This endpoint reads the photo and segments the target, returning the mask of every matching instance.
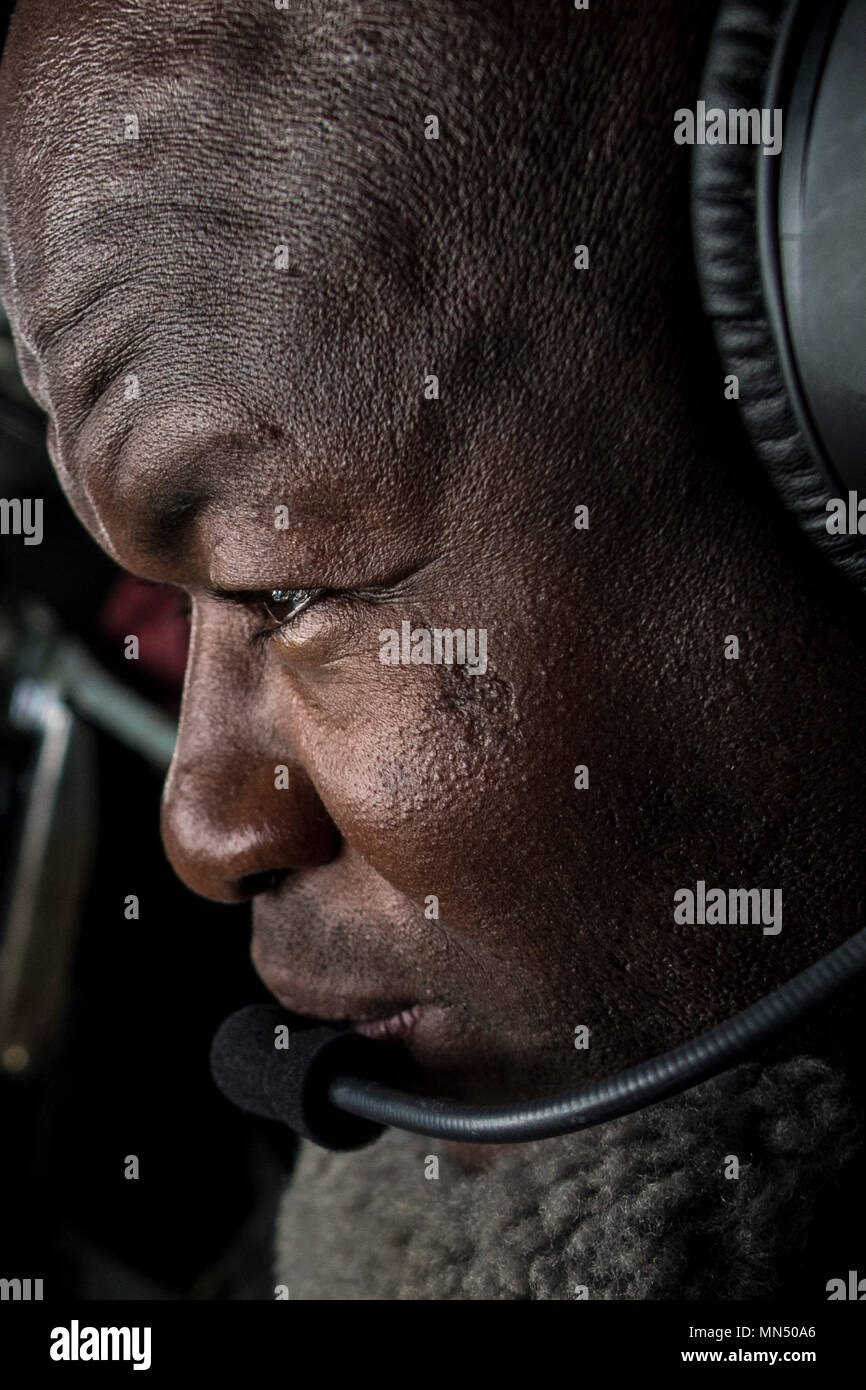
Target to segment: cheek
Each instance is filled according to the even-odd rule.
[[[306,731],[304,761],[330,814],[345,840],[388,881],[417,902],[430,893],[449,895],[465,891],[495,815],[512,801],[507,781],[514,776],[517,733],[513,693],[508,681],[496,674],[470,675],[461,667],[394,667],[335,679]]]

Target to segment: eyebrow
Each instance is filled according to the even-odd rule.
[[[139,546],[154,550],[160,558],[166,558],[176,551],[185,534],[210,499],[201,492],[191,493],[188,488],[178,487],[175,491],[169,484],[159,501],[149,513],[147,528],[135,532],[134,540]]]

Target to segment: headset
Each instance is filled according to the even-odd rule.
[[[692,222],[696,272],[723,370],[737,381],[740,409],[752,444],[781,498],[816,545],[855,582],[866,588],[866,537],[859,532],[857,490],[866,487],[866,63],[866,0],[723,0],[713,31],[700,90],[707,109],[783,111],[782,149],[773,156],[748,143],[702,143],[692,149]],[[284,1123],[317,1144],[339,1151],[362,1147],[389,1125],[436,1138],[478,1143],[514,1143],[561,1135],[629,1113],[684,1090],[732,1065],[866,970],[865,928],[801,974],[739,1014],[669,1052],[578,1090],[538,1101],[499,1106],[456,1104],[406,1092],[410,1074],[398,1050],[341,1029],[286,1014],[276,1005],[249,1005],[226,1020],[211,1044],[211,1069],[217,1085],[240,1108]],[[838,535],[828,527],[828,502],[847,497],[856,524]],[[289,1049],[275,1048],[275,1028],[289,1026]]]

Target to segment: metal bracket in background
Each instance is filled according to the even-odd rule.
[[[15,604],[13,616],[0,616],[0,683],[8,689],[7,724],[11,734],[32,743],[28,776],[0,917],[0,1066],[7,1075],[36,1075],[49,1056],[58,1036],[83,899],[90,871],[97,824],[95,751],[89,723],[98,727],[164,771],[171,759],[176,733],[175,722],[102,670],[81,644],[63,634],[50,613],[41,604]]]

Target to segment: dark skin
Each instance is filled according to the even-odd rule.
[[[429,1091],[489,1102],[574,1086],[669,1048],[745,1006],[858,929],[863,779],[857,760],[865,690],[861,615],[780,512],[737,433],[690,286],[686,153],[673,142],[673,111],[694,94],[711,14],[668,0],[637,18],[632,4],[579,13],[554,2],[522,5],[363,3],[363,23],[324,26],[322,6],[242,11],[230,4],[21,3],[2,68],[3,293],[28,386],[48,412],[50,453],[74,509],[102,547],[133,574],[183,587],[193,606],[179,741],[164,793],[162,826],[167,855],[189,888],[219,902],[253,901],[253,963],[283,1005],[327,1019],[366,1019],[393,1005],[425,1004],[407,1046]],[[674,926],[673,892],[702,878],[708,885],[781,887],[784,928]],[[380,664],[379,630],[412,625],[487,629],[488,670]],[[313,592],[295,621],[278,627],[261,602],[273,588]],[[574,270],[575,244],[590,247],[590,270]],[[741,660],[724,660],[726,635],[739,635]],[[590,506],[590,529],[574,530],[576,504]],[[428,113],[440,115],[440,140],[423,138]],[[425,374],[439,376],[440,400],[424,399]],[[590,1027],[590,1049],[574,1049],[575,1025]],[[574,790],[575,765],[589,766],[590,788]],[[138,116],[139,140],[123,139],[126,114]],[[289,767],[289,788],[275,788],[276,766]]]

